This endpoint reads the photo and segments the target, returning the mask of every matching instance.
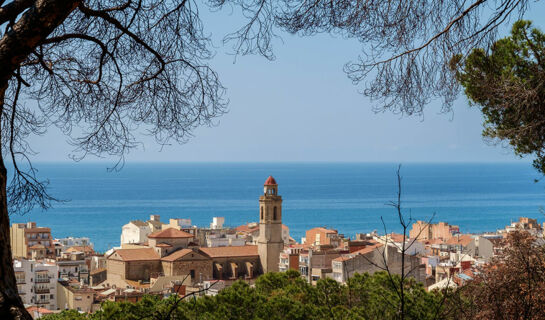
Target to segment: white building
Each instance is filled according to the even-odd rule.
[[[225,222],[225,218],[223,217],[213,217],[212,223],[210,225],[210,229],[222,229]]]
[[[243,246],[246,244],[246,240],[243,238],[237,238],[237,234],[209,234],[206,239],[207,247],[217,247],[238,246]]]
[[[160,215],[150,215],[150,220],[146,221],[136,220],[130,222],[122,227],[121,241],[121,245],[126,244],[131,244],[144,243],[148,241],[147,236],[151,233],[157,231],[162,230],[164,224],[160,220]]]
[[[147,235],[152,232],[150,226],[144,222],[139,220],[135,220],[130,222],[122,227],[121,244],[139,243],[143,243],[147,241]]]
[[[59,242],[62,246],[62,251],[63,251],[73,246],[78,246],[94,248],[93,242],[92,244],[89,237],[67,237],[65,238],[57,239],[53,240]]]
[[[14,260],[14,268],[16,279],[18,292],[25,305],[33,305],[51,310],[57,310],[57,291],[58,271],[59,269],[54,260],[40,261],[22,259]]]

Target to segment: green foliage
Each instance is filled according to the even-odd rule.
[[[292,319],[296,320],[341,319],[400,319],[400,299],[397,293],[400,283],[400,278],[396,276],[391,278],[384,272],[372,274],[357,274],[348,281],[347,285],[342,285],[331,279],[319,280],[316,286],[310,286],[295,270],[284,273],[269,273],[259,277],[253,286],[243,281],[238,281],[215,296],[209,297],[189,298],[180,302],[174,297],[162,300],[156,297],[147,297],[137,303],[119,302],[105,302],[101,310],[89,315],[81,315],[74,311],[65,311],[57,315],[44,317],[43,320],[118,319],[258,319],[269,320]],[[423,286],[413,281],[406,281],[404,285],[406,306],[405,319],[435,319],[441,310],[441,296],[436,293],[429,293],[424,290]]]
[[[515,153],[521,156],[534,154],[536,158],[533,165],[541,172],[545,174],[545,34],[532,26],[531,22],[520,20],[513,25],[510,36],[496,41],[491,48],[487,50],[480,48],[473,50],[465,60],[460,56],[453,57],[450,67],[457,70],[457,77],[471,103],[479,106],[485,118],[483,135],[494,140],[508,142],[514,149]]]

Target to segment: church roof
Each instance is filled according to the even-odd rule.
[[[229,257],[238,257],[257,256],[258,254],[257,246],[253,245],[247,245],[243,246],[238,246],[216,247],[203,247],[199,250],[212,258]]]
[[[176,251],[171,254],[167,256],[162,258],[161,260],[166,261],[172,262],[182,258],[183,257],[189,254],[195,255],[199,258],[208,258],[205,256],[201,256],[203,255],[194,252],[193,250],[189,249],[183,249]]]
[[[120,257],[124,261],[143,261],[158,260],[161,258],[157,254],[153,248],[140,248],[136,249],[116,249],[115,251]]]
[[[273,177],[271,176],[269,176],[265,182],[264,186],[265,185],[277,185],[277,183]]]
[[[193,238],[193,235],[189,233],[173,228],[169,228],[164,230],[154,232],[148,235],[148,238]]]

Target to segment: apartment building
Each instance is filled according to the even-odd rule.
[[[57,259],[57,264],[59,268],[59,278],[67,280],[75,280],[81,283],[88,284],[89,282],[89,267],[90,261],[88,262],[83,252],[77,252],[69,254],[65,253],[61,257]]]
[[[58,308],[57,301],[57,295],[58,267],[54,260],[49,260],[39,261],[23,259],[16,259],[14,262],[14,268],[16,279],[18,292],[24,304],[40,307],[51,310],[55,310]]]
[[[330,245],[334,247],[339,246],[342,242],[343,235],[338,234],[338,231],[333,229],[329,229],[321,227],[317,227],[306,231],[306,235],[303,243],[312,246],[317,246]]]
[[[55,249],[50,228],[42,227],[37,227],[35,222],[30,222],[26,223],[13,223],[10,229],[10,242],[12,250],[12,256],[15,258],[20,258],[37,260],[47,258],[55,259]]]
[[[93,306],[95,291],[89,288],[82,286],[78,283],[72,283],[63,280],[58,283],[57,289],[58,303],[60,309],[73,309],[77,310],[81,312],[89,312],[94,311],[92,308]]]

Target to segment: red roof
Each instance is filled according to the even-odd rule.
[[[189,233],[173,228],[169,228],[164,230],[154,232],[148,235],[148,238],[193,238],[193,235]]]
[[[166,261],[172,262],[182,258],[183,257],[191,253],[192,255],[192,257],[194,253],[197,257],[197,259],[207,258],[208,257],[203,257],[201,254],[197,253],[190,249],[183,249],[176,251],[171,254],[167,256],[162,258],[161,260]]]
[[[158,260],[161,258],[157,254],[153,248],[140,248],[136,249],[118,249],[114,251],[117,253],[123,261],[149,261]]]
[[[31,307],[26,308],[27,311],[32,314],[34,312],[36,312],[40,314],[51,314],[54,312],[50,310],[45,308],[35,306],[31,306]]]
[[[265,182],[264,186],[265,185],[277,185],[277,183],[273,177],[271,176],[269,176]]]
[[[229,257],[229,258],[236,257],[243,257],[258,256],[258,251],[256,245],[246,245],[244,246],[238,246],[216,247],[201,247],[200,251],[212,258]]]

